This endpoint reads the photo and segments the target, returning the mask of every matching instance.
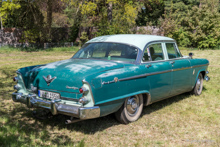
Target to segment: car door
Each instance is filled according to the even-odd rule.
[[[164,98],[168,97],[170,95],[171,87],[171,66],[170,62],[169,62],[165,60],[165,56],[163,51],[163,47],[162,43],[152,43],[145,48],[144,53],[142,60],[142,66],[145,66],[145,72],[147,75],[148,80],[150,84],[150,90],[151,98],[152,102]]]
[[[191,88],[190,84],[191,82],[191,75],[192,71],[190,62],[188,58],[183,58],[177,47],[176,43],[172,42],[166,42],[165,45],[166,48],[168,61],[170,62],[172,69],[172,86],[171,95],[176,95],[185,92],[189,91]]]

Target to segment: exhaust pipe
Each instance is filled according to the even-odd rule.
[[[79,119],[74,118],[76,119],[67,120],[66,119],[65,124],[69,124],[81,121],[83,120]]]

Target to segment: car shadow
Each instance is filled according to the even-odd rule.
[[[52,118],[44,120],[40,120],[36,119],[34,120],[41,122],[43,126],[43,127],[48,126],[50,126],[52,130],[54,127],[58,127],[60,129],[67,129],[71,131],[76,131],[81,132],[85,134],[93,134],[99,131],[101,131],[109,128],[115,125],[120,125],[120,123],[115,119],[114,114],[111,114],[106,116],[94,119],[88,120],[86,120],[70,124],[66,125],[65,122],[69,117],[62,115],[57,115],[52,117]],[[190,95],[189,93],[186,93],[176,96],[157,102],[154,103],[148,106],[144,107],[141,117],[145,115],[151,114],[151,113],[159,110],[174,103],[178,102],[182,100],[190,97]],[[24,112],[24,115],[29,115],[30,111],[25,114]]]
[[[164,108],[165,107],[170,105],[174,103],[176,103],[185,99],[189,98],[192,94],[189,93],[191,92],[186,92],[188,93],[185,93],[175,96],[169,98],[153,103],[152,104],[145,107],[142,113],[141,118],[144,115],[149,114],[153,112],[157,111]]]

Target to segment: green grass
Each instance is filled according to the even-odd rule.
[[[201,96],[194,96],[187,93],[158,102],[144,108],[141,118],[136,122],[125,125],[120,124],[115,120],[113,115],[95,119],[83,121],[68,125],[63,124],[68,117],[58,115],[46,120],[39,120],[32,117],[32,109],[27,108],[25,105],[13,102],[11,99],[11,93],[13,93],[13,84],[12,77],[16,75],[15,71],[19,68],[32,65],[41,64],[70,58],[76,52],[77,48],[67,48],[62,51],[58,48],[47,51],[27,52],[17,49],[4,49],[0,48],[0,133],[0,146],[220,146],[220,70],[220,50],[206,50],[202,51],[196,50],[191,51],[195,54],[194,58],[207,58],[210,62],[209,70],[211,79],[209,82],[204,82],[204,89]],[[182,50],[183,54],[187,55],[191,49]]]

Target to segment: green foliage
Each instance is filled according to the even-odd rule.
[[[44,34],[44,30],[42,29],[44,25],[43,20],[44,18],[42,14],[38,5],[34,2],[27,0],[29,1],[7,1],[3,2],[3,5],[1,9],[0,9],[3,20],[3,24],[5,24],[5,26],[12,27],[16,27],[22,29],[22,31],[23,31],[21,40],[18,40],[23,43],[25,42],[34,43],[37,42],[35,41],[41,42],[45,40],[46,38],[46,34]]]
[[[219,43],[220,39],[220,14],[217,12],[218,10],[209,6],[208,4],[204,4],[201,8],[195,7],[189,12],[187,16],[184,20],[183,24],[185,27],[185,29],[188,33],[189,31],[189,38],[191,41],[191,46],[201,48],[213,48],[217,46],[220,42]]]
[[[165,11],[170,12],[170,11],[175,12],[177,11],[178,15],[180,14],[182,16],[186,16],[184,15],[188,12],[187,11],[192,9],[192,7],[197,6],[199,6],[200,2],[200,0],[164,0],[165,7]]]
[[[195,6],[186,13],[184,17],[183,16],[181,12],[180,14],[178,10],[176,10],[173,14],[172,10],[167,14],[164,15],[164,19],[160,19],[160,27],[161,27],[164,34],[166,36],[173,38],[177,41],[180,46],[190,47],[207,48],[215,48],[219,45],[220,37],[220,15],[218,11],[218,6],[216,6],[217,1],[213,0],[212,1],[206,2],[204,1],[199,7]]]
[[[86,32],[82,32],[80,39],[80,46],[81,46],[86,42],[89,40],[88,37],[87,33]]]
[[[81,11],[73,6],[70,6],[66,8],[65,11],[66,14],[68,18],[68,22],[69,22],[71,26],[70,29],[70,40],[68,41],[75,42],[78,36],[79,31],[82,19]]]
[[[136,20],[137,25],[140,26],[145,26],[147,23],[152,22],[152,25],[156,26],[158,24],[158,20],[162,15],[163,13],[164,15],[164,10],[165,6],[164,4],[164,0],[147,0],[149,1],[144,1],[140,11],[138,14],[138,18]]]
[[[72,31],[75,35],[72,36],[76,36],[76,32],[78,32],[78,28],[81,27],[96,27],[98,31],[95,34],[96,36],[114,34],[118,34],[133,33],[132,29],[136,24],[135,20],[137,16],[138,11],[137,8],[137,1],[133,0],[125,0],[121,1],[117,0],[110,0],[104,1],[106,0],[88,1],[78,1],[80,0],[75,1],[71,0],[70,4],[75,8],[73,9],[77,9],[77,12],[81,14],[79,18],[80,18],[79,21],[75,22],[76,19],[74,17],[74,24],[72,28]],[[111,11],[112,18],[110,21],[109,16],[109,11]],[[107,9],[110,4],[112,5],[112,9]],[[80,14],[76,14],[77,17]]]
[[[81,44],[83,44],[85,40],[90,39],[94,36],[117,34],[125,34],[136,33],[136,26],[156,26],[160,27],[160,33],[163,35],[176,39],[176,40],[180,46],[202,48],[216,48],[220,42],[220,7],[219,0],[146,0],[148,1],[131,0],[62,0],[50,1],[46,0],[35,0],[37,1],[27,0],[23,1],[19,0],[7,0],[0,2],[0,15],[3,21],[4,27],[16,27],[23,30],[22,38],[19,42],[27,42],[31,43],[40,42],[50,42],[51,26],[56,27],[70,27],[70,37],[69,41],[74,42],[79,36]],[[148,31],[139,29],[137,33],[149,34],[153,32],[149,30]],[[80,39],[79,31],[82,27],[87,33],[83,32]],[[91,34],[92,31],[95,34]]]
[[[96,32],[97,37],[98,36],[102,35],[121,34],[127,34],[134,33],[132,29],[133,28],[137,25],[136,24],[135,20],[137,17],[138,12],[137,9],[137,5],[130,2],[120,3],[117,1],[116,0],[114,5],[113,3],[112,14],[112,18],[111,22],[108,18],[107,12],[107,8],[105,7],[102,8],[102,13],[99,14],[98,17],[99,18],[96,24],[98,28],[98,32]]]
[[[9,20],[10,18],[9,16],[13,14],[14,14],[15,10],[19,9],[20,7],[21,9],[21,5],[15,0],[11,1],[12,0],[5,0],[7,1],[3,1],[0,8],[0,17],[2,18],[2,22],[4,25],[8,18]]]

